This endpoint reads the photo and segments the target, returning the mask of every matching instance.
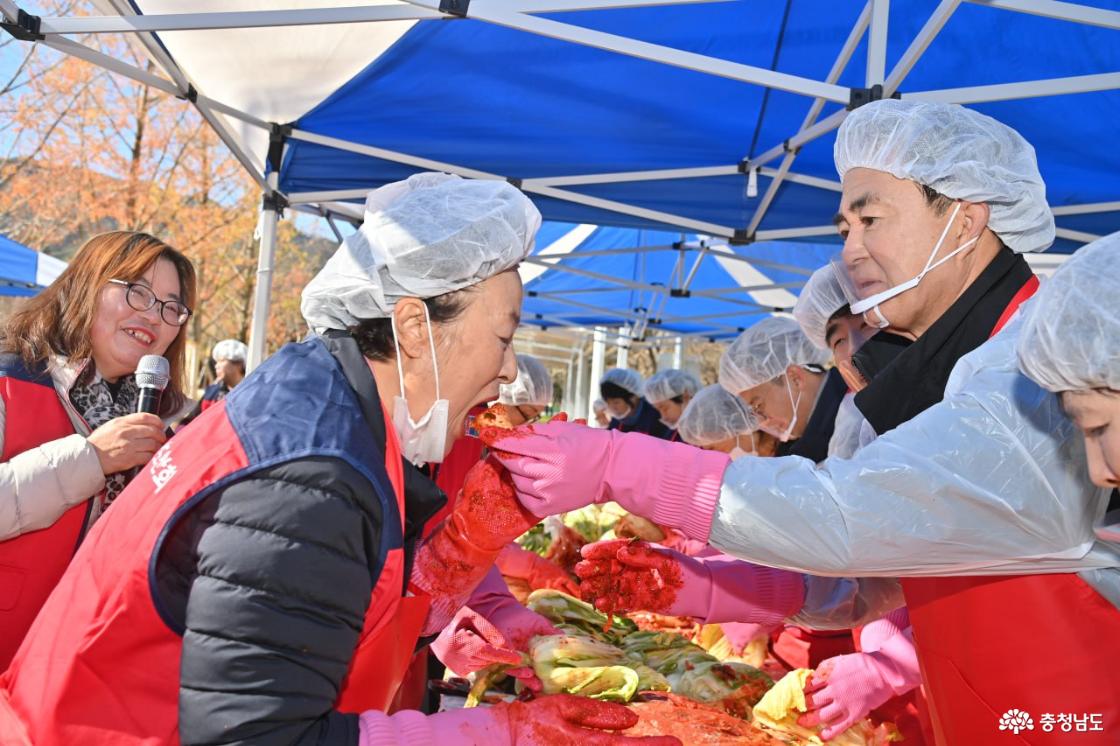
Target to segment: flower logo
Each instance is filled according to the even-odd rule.
[[[1032,718],[1027,712],[1014,708],[1006,712],[1000,719],[999,730],[1004,731],[1010,730],[1013,734],[1018,735],[1021,731],[1034,730],[1034,723]]]

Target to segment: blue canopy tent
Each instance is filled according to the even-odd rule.
[[[67,267],[65,262],[22,245],[0,234],[0,295],[9,296],[33,296],[52,282]]]
[[[732,338],[759,319],[772,314],[789,312],[806,277],[836,254],[836,244],[799,244],[795,253],[783,242],[760,242],[734,252],[725,242],[711,237],[641,229],[546,223],[538,236],[538,250],[521,268],[526,291],[522,324],[546,329],[558,326],[625,326],[636,339],[656,330],[674,336],[697,336],[715,341]]]
[[[359,202],[368,190],[419,170],[438,169],[476,178],[509,178],[534,199],[548,220],[712,236],[738,254],[770,241],[830,240],[839,186],[830,160],[833,134],[851,107],[888,95],[968,104],[1017,128],[1035,145],[1060,228],[1056,251],[1064,252],[1120,227],[1120,15],[1113,0],[940,0],[870,0],[861,4],[826,0],[748,0],[704,3],[693,0],[382,0],[335,8],[326,0],[133,0],[98,0],[105,17],[20,19],[12,0],[0,0],[0,9],[25,35],[192,101],[266,192],[251,362],[261,356],[278,212],[286,206],[330,217],[360,218]],[[130,67],[71,40],[67,34],[134,33],[164,75]],[[700,244],[685,251],[693,261],[702,254]],[[790,242],[782,252],[795,256],[802,249]]]

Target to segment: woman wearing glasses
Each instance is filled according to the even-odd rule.
[[[36,614],[62,574],[86,532],[141,467],[166,440],[165,425],[188,401],[181,388],[185,340],[182,328],[190,316],[195,293],[195,272],[186,257],[150,235],[115,231],[90,238],[60,277],[10,317],[0,333],[0,640],[0,670],[5,669]],[[142,356],[163,355],[170,363],[170,382],[162,397],[160,415],[136,414],[138,391],[133,374]]]

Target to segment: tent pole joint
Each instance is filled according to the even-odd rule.
[[[17,40],[26,41],[43,41],[46,37],[40,32],[41,20],[40,16],[30,14],[20,8],[17,17],[14,21],[5,21],[0,23],[0,27]]]
[[[265,192],[262,198],[262,202],[261,209],[265,211],[271,211],[281,215],[289,206],[289,202],[286,196],[278,191],[270,190]]]
[[[884,89],[882,84],[876,84],[868,88],[861,88],[855,87],[850,89],[850,100],[847,108],[849,111],[854,110],[873,101],[882,100],[884,97]],[[901,92],[896,90],[890,94],[889,98],[901,99]]]
[[[522,191],[523,180],[519,178],[513,177],[507,177],[506,181],[514,187],[520,191]]]
[[[739,228],[734,231],[733,235],[728,241],[729,244],[734,246],[747,245],[756,242],[755,233],[743,228]]]
[[[438,10],[442,13],[461,18],[466,18],[469,10],[470,0],[440,0]]]
[[[277,173],[281,170],[283,149],[287,141],[291,136],[294,127],[290,124],[283,124],[271,123],[269,134],[269,147],[267,157],[268,166]]]
[[[188,83],[186,92],[179,95],[176,98],[187,101],[193,104],[196,104],[198,99],[198,92],[192,83]]]
[[[669,292],[670,297],[675,298],[687,298],[691,297],[691,290],[679,288],[671,288]]]

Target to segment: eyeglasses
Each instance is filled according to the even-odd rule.
[[[160,316],[165,323],[174,326],[183,326],[192,314],[192,311],[183,304],[174,300],[160,300],[151,289],[144,285],[113,279],[108,281],[111,284],[122,286],[126,288],[126,301],[131,308],[140,312],[148,311],[156,305],[160,304]]]

